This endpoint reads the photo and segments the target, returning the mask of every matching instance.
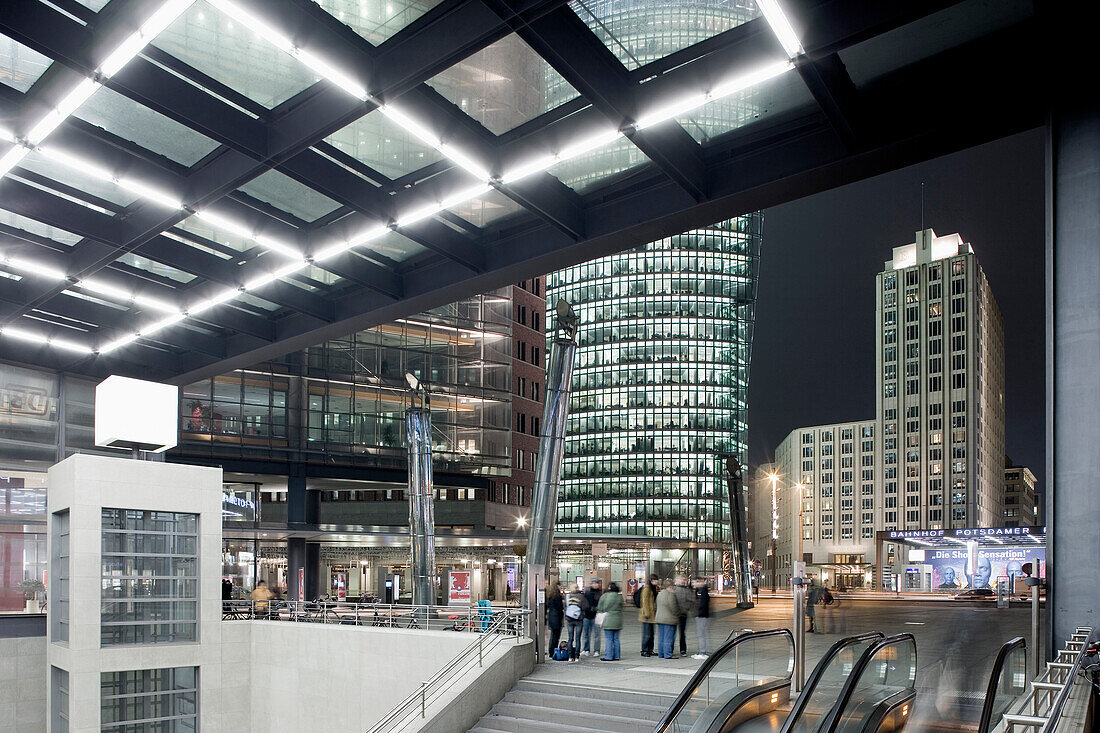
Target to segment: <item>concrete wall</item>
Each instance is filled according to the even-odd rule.
[[[274,726],[300,733],[362,733],[477,638],[471,634],[257,621],[224,623],[223,643],[237,648],[247,637],[249,656],[251,731],[266,733]],[[514,682],[515,663],[504,664],[498,674],[510,680],[493,702],[495,703]],[[487,669],[505,654],[510,645],[502,645],[486,663]],[[237,658],[244,650],[236,648],[231,653]],[[250,730],[245,726],[231,730]]]
[[[501,656],[494,655],[493,661],[477,671],[476,675],[464,681],[464,685],[458,685],[427,710],[425,721],[418,730],[422,733],[465,733],[501,699],[513,687],[517,680],[531,672],[534,666],[534,641],[527,640],[521,644],[509,645]]]
[[[0,733],[44,733],[46,729],[46,640],[44,636],[19,638],[0,638]]]

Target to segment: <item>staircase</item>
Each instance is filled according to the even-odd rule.
[[[468,733],[493,733],[504,731],[515,733],[560,733],[565,730],[574,733],[650,733],[673,701],[673,696],[650,692],[637,692],[620,689],[521,679]]]

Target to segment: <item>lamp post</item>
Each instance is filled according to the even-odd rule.
[[[777,487],[778,477],[777,473],[773,472],[768,475],[771,482],[772,516],[771,549],[771,587],[774,594],[777,589],[777,571],[778,559],[777,550],[778,528],[778,491]]]
[[[804,485],[800,482],[794,486],[798,491],[799,510],[798,513],[798,556],[799,562],[804,559],[803,547],[804,533],[804,523],[803,519],[804,503],[803,491]]]

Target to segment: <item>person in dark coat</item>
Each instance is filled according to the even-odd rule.
[[[546,599],[546,624],[550,631],[548,654],[552,656],[558,648],[564,621],[564,601],[558,581],[553,581],[548,589]]]
[[[697,614],[696,626],[699,651],[693,658],[700,659],[706,658],[709,654],[708,632],[710,617],[710,604],[711,598],[706,580],[698,580],[695,585]]]
[[[588,606],[584,616],[583,629],[584,645],[582,656],[594,655],[598,657],[601,653],[601,634],[595,622],[596,611],[602,592],[602,581],[595,577],[591,582],[589,587],[584,593]],[[593,630],[595,632],[593,641]]]

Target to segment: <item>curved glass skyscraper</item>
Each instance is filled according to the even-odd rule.
[[[575,306],[582,321],[558,508],[557,533],[606,537],[637,536],[674,540],[714,551],[694,554],[692,572],[709,573],[720,569],[722,545],[730,543],[729,510],[719,453],[746,454],[748,369],[751,350],[762,217],[757,212],[556,272],[547,279],[548,302],[563,298]],[[752,0],[575,0],[571,6],[628,68],[636,68],[754,18],[758,13]],[[755,112],[751,92],[712,104],[678,121],[700,142],[743,125]],[[587,177],[602,178],[633,166],[642,154],[627,143],[595,153],[603,165],[594,165],[591,156],[574,186]]]

